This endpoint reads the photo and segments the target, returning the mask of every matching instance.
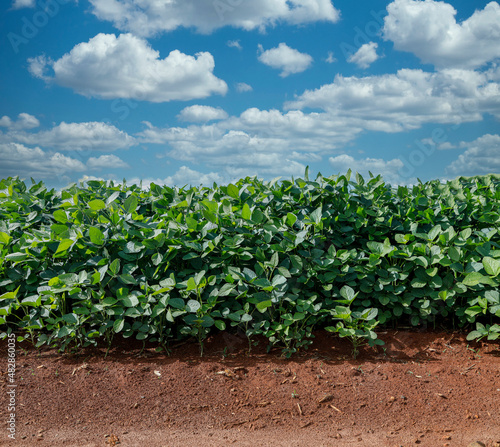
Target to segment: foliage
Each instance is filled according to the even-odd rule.
[[[92,181],[57,191],[33,180],[30,187],[16,177],[0,180],[0,323],[7,333],[15,331],[39,346],[50,345],[65,350],[94,345],[102,338],[110,347],[116,334],[156,342],[166,350],[170,341],[194,336],[202,351],[205,338],[214,331],[243,329],[251,342],[260,333],[268,338],[271,346],[283,347],[286,356],[310,344],[313,329],[328,327],[337,320],[336,333],[373,343],[375,325],[441,325],[466,329],[477,323],[492,325],[500,316],[500,208],[499,176],[463,177],[444,183],[434,181],[408,186],[393,187],[378,177],[351,179],[351,174],[309,179],[307,169],[304,179],[264,182],[251,176],[229,185],[208,187],[171,187],[152,184],[145,190],[141,186]],[[357,291],[345,308],[338,307],[348,289]],[[483,335],[476,330],[470,336],[478,339]]]
[[[344,306],[337,306],[330,311],[333,319],[340,320],[335,327],[326,327],[325,329],[330,332],[338,333],[340,337],[349,339],[353,346],[353,351],[352,353],[354,360],[359,353],[359,348],[367,342],[370,346],[381,345],[385,343],[379,339],[374,331],[379,322],[376,319],[378,313],[378,309],[367,309],[363,311],[353,312],[350,307],[359,293],[355,294],[353,289],[348,286],[344,286],[340,292],[344,300],[335,300]]]

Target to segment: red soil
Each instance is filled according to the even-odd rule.
[[[386,343],[385,347],[363,348],[358,358],[353,361],[349,343],[325,332],[317,333],[314,346],[288,360],[281,358],[279,349],[266,354],[265,339],[248,354],[246,338],[221,333],[206,342],[204,357],[200,359],[198,345],[188,343],[175,347],[170,357],[147,348],[139,357],[142,344],[124,340],[104,358],[104,349],[87,350],[79,355],[63,355],[49,349],[38,351],[18,343],[16,362],[16,441],[9,440],[7,430],[8,382],[6,352],[6,341],[2,342],[0,362],[1,407],[0,445],[53,446],[225,446],[414,446],[468,446],[476,440],[489,447],[500,446],[500,347],[498,342],[468,344],[463,334],[426,332],[391,331],[378,334]]]

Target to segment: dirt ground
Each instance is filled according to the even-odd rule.
[[[363,348],[358,358],[353,361],[349,343],[325,332],[317,333],[314,345],[288,360],[281,358],[279,349],[266,353],[266,344],[263,340],[248,354],[247,338],[222,333],[208,340],[204,357],[200,358],[198,345],[191,343],[176,346],[170,356],[147,349],[139,356],[142,344],[132,341],[123,341],[104,358],[104,349],[91,349],[79,355],[62,355],[54,350],[45,349],[40,352],[21,344],[17,345],[16,398],[16,441],[9,440],[7,429],[8,386],[6,341],[1,342],[0,445],[92,447],[97,446],[274,446],[458,446],[500,446],[500,346],[498,342],[470,343],[460,333],[389,331],[378,334],[386,343],[385,347]]]

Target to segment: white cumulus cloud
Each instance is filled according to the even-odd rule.
[[[455,16],[457,12],[451,4],[442,1],[426,0],[396,0],[387,6],[388,15],[384,19],[383,35],[385,39],[394,42],[394,47],[398,50],[413,53],[425,63],[430,63],[439,68],[476,68],[496,59],[500,58],[500,5],[496,2],[490,2],[481,10],[476,10],[473,15],[461,23],[457,23]]]
[[[40,124],[39,120],[35,117],[27,113],[20,113],[17,120],[13,121],[9,116],[3,116],[0,120],[0,127],[5,127],[9,130],[17,130],[32,129],[38,127]]]
[[[181,166],[176,173],[163,179],[159,178],[156,179],[148,178],[143,179],[136,177],[127,180],[128,183],[135,184],[142,184],[143,189],[148,189],[152,183],[162,186],[164,185],[173,187],[174,186],[182,187],[186,185],[197,186],[201,185],[210,186],[215,182],[219,185],[228,184],[231,180],[227,179],[216,172],[212,172],[205,174],[194,170],[186,166]]]
[[[239,50],[241,50],[243,49],[240,43],[240,40],[232,40],[227,42],[228,47],[235,48]]]
[[[36,179],[49,179],[60,178],[68,173],[85,171],[86,167],[83,162],[74,158],[66,156],[58,152],[47,152],[38,147],[30,148],[22,144],[14,143],[0,143],[0,174],[0,178],[4,178],[16,176],[23,178],[32,177]]]
[[[258,57],[259,61],[275,69],[283,70],[280,75],[282,77],[286,77],[292,74],[303,72],[311,66],[313,59],[309,54],[302,53],[295,49],[288,47],[286,43],[280,43],[278,47],[263,51],[262,46],[259,46],[259,50],[263,52]]]
[[[12,7],[13,9],[30,8],[35,7],[36,2],[34,1],[36,0],[14,0]]]
[[[368,68],[372,63],[376,61],[379,57],[376,51],[378,47],[378,43],[371,42],[361,46],[357,52],[352,55],[348,58],[348,62],[353,63],[357,65],[362,68]]]
[[[226,119],[228,115],[223,109],[200,105],[195,105],[184,108],[177,117],[182,121],[193,122],[207,122],[209,121]]]
[[[92,11],[99,19],[112,22],[115,27],[123,31],[128,31],[141,36],[150,36],[163,32],[171,31],[180,27],[193,28],[202,33],[210,33],[215,30],[227,26],[249,30],[258,29],[262,31],[279,23],[298,25],[321,21],[334,22],[339,21],[339,11],[335,9],[330,0],[224,0],[169,0],[165,1],[151,0],[89,0],[93,7]]]
[[[82,95],[107,99],[128,98],[158,103],[176,100],[183,101],[204,98],[214,94],[226,94],[228,85],[213,74],[215,64],[213,56],[207,52],[198,53],[194,56],[187,55],[175,49],[165,58],[161,60],[159,52],[153,49],[146,40],[129,34],[115,35],[101,33],[87,41],[76,45],[71,51],[54,62],[44,56],[29,59],[31,73],[47,82],[70,88]],[[50,68],[53,72],[53,76],[46,75]]]
[[[333,63],[337,61],[337,60],[334,56],[334,54],[331,50],[330,52],[329,50],[327,58],[324,60],[328,63]]]
[[[381,174],[386,183],[400,184],[402,180],[398,172],[403,168],[404,164],[400,159],[387,160],[370,158],[358,159],[346,154],[343,154],[338,156],[329,158],[330,165],[335,172],[343,174],[350,169],[354,172],[357,172],[365,178],[369,178],[369,171],[375,176]]]
[[[348,77],[336,76],[333,83],[324,85],[315,90],[307,90],[294,101],[284,104],[287,109],[319,108],[329,113],[333,117],[340,117],[358,120],[358,124],[367,130],[375,130],[389,132],[396,132],[418,128],[426,123],[450,123],[457,124],[467,122],[480,121],[485,114],[490,113],[500,118],[500,84],[495,80],[499,74],[495,71],[483,73],[469,70],[453,69],[430,73],[417,69],[403,69],[394,74],[360,77]]]
[[[465,176],[482,175],[492,173],[500,173],[500,135],[494,134],[487,134],[471,142],[464,142],[460,143],[460,148],[466,148],[465,152],[462,154],[446,168],[446,172],[451,175],[456,176],[460,175]]]
[[[248,92],[253,91],[253,90],[252,86],[246,83],[242,82],[236,84],[236,90],[239,92]]]
[[[87,162],[87,167],[91,169],[112,169],[127,168],[131,167],[125,162],[118,157],[114,155],[103,155],[99,157],[90,157]]]
[[[101,122],[67,123],[63,122],[49,130],[44,130],[36,133],[20,132],[9,132],[2,139],[7,139],[29,145],[38,145],[44,147],[53,148],[64,151],[107,151],[121,149],[126,149],[136,144],[135,139],[126,133],[111,125]]]

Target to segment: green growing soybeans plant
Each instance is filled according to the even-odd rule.
[[[352,355],[355,360],[358,355],[360,347],[366,344],[370,346],[380,345],[384,345],[383,341],[379,339],[374,331],[379,322],[376,319],[379,310],[372,308],[361,311],[352,311],[350,307],[358,294],[349,286],[344,286],[340,292],[344,300],[336,301],[341,304],[331,311],[331,317],[335,320],[339,320],[335,326],[329,326],[325,328],[327,331],[339,334],[340,338],[346,338],[352,343],[353,347]]]

